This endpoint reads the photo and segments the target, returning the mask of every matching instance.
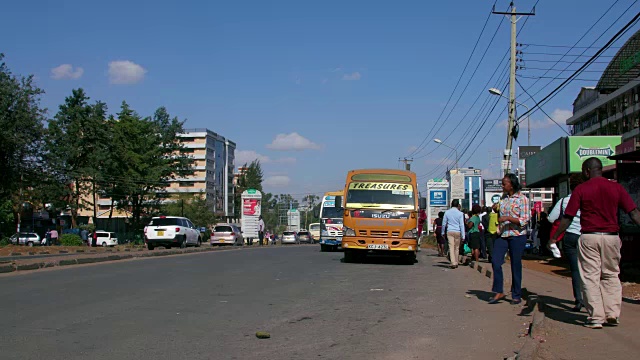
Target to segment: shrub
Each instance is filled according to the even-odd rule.
[[[9,238],[2,238],[0,241],[0,246],[5,246],[10,245],[10,241]]]
[[[75,234],[64,234],[60,237],[60,241],[61,245],[66,246],[82,246],[83,244],[82,240],[80,236]]]

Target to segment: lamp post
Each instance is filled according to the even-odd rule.
[[[433,141],[438,144],[446,147],[455,151],[455,157],[456,171],[458,168],[458,154],[457,149],[450,146],[446,144],[441,140],[437,138],[436,137]]]
[[[500,90],[496,88],[491,88],[487,91],[493,95],[499,96],[505,99],[509,100],[510,99],[505,96],[504,96]],[[527,114],[527,124],[528,138],[527,145],[530,146],[531,131],[530,124],[530,116],[531,115]],[[529,112],[530,108],[526,105],[524,104],[517,101],[516,100],[516,104],[525,107]]]

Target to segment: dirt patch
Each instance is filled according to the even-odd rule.
[[[12,245],[8,245],[0,247],[0,257],[12,256],[19,253],[23,256],[36,255],[67,253],[100,253],[124,251],[126,249],[132,249],[132,246],[122,245],[114,247],[105,247],[71,246],[36,246],[32,247]]]

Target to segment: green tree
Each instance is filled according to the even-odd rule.
[[[14,224],[19,221],[25,199],[25,189],[37,187],[40,177],[40,167],[42,163],[42,140],[44,129],[43,125],[46,113],[46,109],[40,107],[40,96],[45,92],[34,84],[33,75],[25,77],[13,75],[3,60],[5,55],[0,52],[0,201],[11,200],[14,216]]]
[[[137,230],[143,226],[143,217],[151,216],[160,205],[160,201],[166,197],[166,188],[169,184],[169,180],[187,176],[193,174],[193,159],[181,151],[183,147],[179,134],[183,132],[183,123],[176,118],[171,118],[164,107],[159,108],[152,118],[143,118],[130,108],[124,101],[113,125],[113,142],[111,148],[112,162],[111,169],[118,169],[119,175],[111,177],[113,192],[117,197],[117,207],[131,212],[133,227]]]
[[[217,220],[216,216],[210,209],[210,207],[203,194],[181,194],[172,201],[168,202],[163,206],[162,213],[168,216],[183,216],[189,218],[197,227],[206,227],[208,228],[216,224]]]
[[[66,98],[64,103],[59,106],[59,111],[49,123],[46,141],[48,166],[59,182],[60,186],[61,197],[71,211],[72,227],[77,227],[77,216],[79,211],[93,206],[95,215],[95,201],[87,195],[95,193],[95,178],[101,174],[101,165],[107,156],[107,145],[108,141],[105,121],[106,117],[106,104],[100,102],[89,104],[90,99],[82,88],[72,90],[72,94]]]

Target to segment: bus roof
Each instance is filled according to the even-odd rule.
[[[348,181],[352,181],[352,176],[360,174],[373,174],[390,175],[405,176],[410,178],[412,182],[417,180],[416,173],[410,171],[395,169],[357,169],[349,171],[347,179]]]
[[[334,191],[332,192],[327,192],[323,195],[326,196],[341,196],[343,195],[343,191]]]

